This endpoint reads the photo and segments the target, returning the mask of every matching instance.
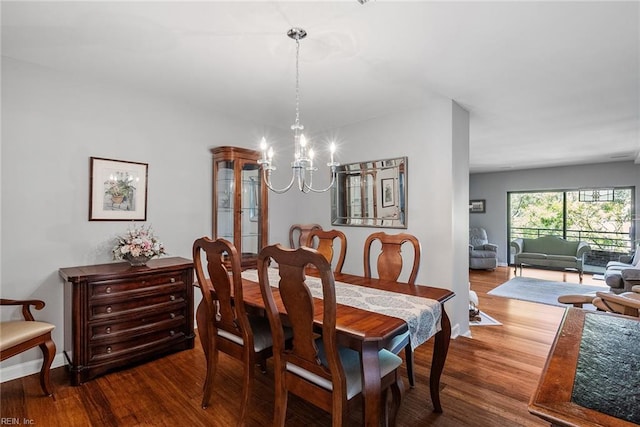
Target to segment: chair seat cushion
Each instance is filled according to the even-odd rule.
[[[341,360],[346,377],[347,401],[362,392],[362,382],[360,364],[360,355],[357,351],[347,348],[339,348],[339,356]],[[381,377],[382,378],[399,367],[403,360],[398,356],[387,350],[382,349],[378,353]],[[286,369],[328,390],[332,390],[332,382],[291,363],[287,363]],[[321,361],[324,366],[328,366],[322,342],[318,339],[319,356]]]
[[[9,321],[0,323],[0,351],[3,351],[14,346],[22,343],[39,336],[46,334],[55,328],[53,324],[37,321]]]
[[[410,343],[410,331],[405,332],[397,335],[391,339],[391,341],[387,347],[388,350],[395,354],[397,354],[403,349]]]
[[[525,252],[515,255],[519,259],[546,260],[547,259],[547,255],[543,253]]]
[[[269,322],[266,317],[252,316],[247,316],[253,332],[254,346],[254,352],[259,352],[273,346],[271,330]],[[221,329],[218,329],[218,335],[236,343],[236,344],[243,345],[243,340],[241,337]],[[292,338],[292,332],[289,327],[284,329],[285,340]]]
[[[475,258],[496,258],[496,252],[488,250],[475,250],[475,249],[470,251],[470,257]]]
[[[606,266],[606,269],[617,269],[619,270],[625,268],[629,268],[633,265],[630,264],[618,261],[609,261]]]

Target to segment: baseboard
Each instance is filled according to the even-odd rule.
[[[35,360],[25,362],[3,368],[0,369],[0,383],[27,376],[35,373],[39,373],[44,359],[40,358]],[[60,353],[55,356],[51,367],[52,369],[66,365],[66,360],[63,353]]]

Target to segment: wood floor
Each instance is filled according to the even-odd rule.
[[[415,350],[416,388],[407,390],[400,409],[398,422],[399,426],[545,426],[549,425],[528,413],[527,403],[534,390],[563,313],[564,308],[488,296],[487,292],[513,276],[513,270],[501,267],[494,271],[470,271],[472,289],[478,293],[482,310],[501,322],[502,326],[471,327],[473,338],[459,337],[452,342],[441,382],[441,398],[444,414],[434,414],[429,396],[428,379],[432,349],[430,342]],[[114,372],[77,387],[70,386],[65,368],[53,369],[52,376],[55,398],[43,397],[36,374],[1,384],[1,418],[19,418],[23,425],[25,419],[38,426],[225,426],[234,426],[239,409],[241,372],[240,363],[221,353],[212,406],[205,410],[200,407],[205,366],[202,350],[198,341],[195,349],[181,352],[119,372]],[[270,426],[273,407],[273,385],[271,364],[266,375],[257,372],[248,426]],[[287,426],[327,426],[331,422],[327,414],[291,395],[287,421]],[[578,274],[526,269],[525,276],[578,283]],[[350,415],[354,425],[360,425],[361,413],[357,411]],[[597,283],[589,275],[585,275],[584,283]]]

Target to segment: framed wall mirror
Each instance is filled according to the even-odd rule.
[[[332,225],[347,226],[360,226],[394,228],[407,228],[407,157],[400,158],[361,162],[342,165],[337,168],[337,181],[332,190]]]

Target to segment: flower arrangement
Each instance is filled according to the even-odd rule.
[[[114,259],[118,260],[123,259],[131,260],[133,258],[143,257],[149,259],[153,257],[166,254],[164,246],[155,236],[151,226],[144,226],[128,229],[127,233],[116,238],[117,244],[112,250]]]
[[[117,172],[116,175],[111,175],[109,180],[105,181],[105,193],[113,197],[125,197],[132,191],[136,189],[134,185],[134,177],[127,173],[121,172]]]

